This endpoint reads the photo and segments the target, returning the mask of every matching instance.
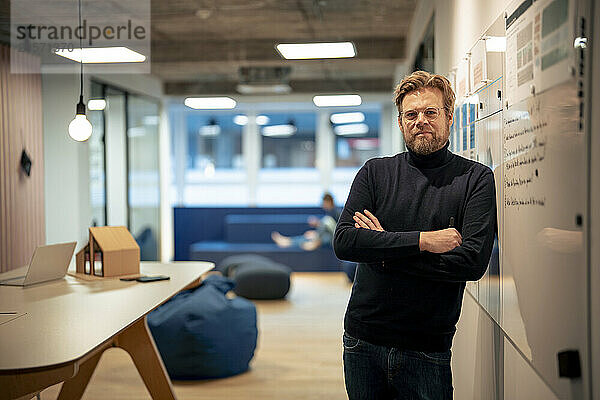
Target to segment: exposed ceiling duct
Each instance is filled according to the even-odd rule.
[[[289,78],[291,71],[291,67],[239,67],[239,82],[235,89],[242,94],[285,94],[290,93],[292,89],[289,84]]]

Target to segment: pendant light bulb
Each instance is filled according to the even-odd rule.
[[[86,116],[86,109],[83,100],[83,67],[84,61],[82,57],[80,64],[80,72],[79,76],[80,80],[80,96],[79,101],[76,107],[76,116],[70,123],[68,127],[68,131],[71,138],[76,141],[83,142],[89,139],[92,133],[92,126]],[[78,0],[78,7],[79,27],[82,27],[81,0]],[[83,55],[82,38],[81,34],[79,38],[80,44],[80,50]]]
[[[81,142],[85,141],[89,139],[92,133],[92,125],[88,120],[85,113],[85,107],[82,96],[80,96],[80,100],[77,105],[75,118],[71,121],[69,125],[68,130],[70,136],[73,140]]]

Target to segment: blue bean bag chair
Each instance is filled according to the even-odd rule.
[[[255,305],[244,298],[229,299],[224,295],[234,287],[234,281],[222,276],[212,275],[204,280],[201,286],[178,294],[169,301],[149,314],[147,318],[148,325],[169,375],[172,379],[183,380],[191,380],[228,377],[244,372],[248,369],[257,344],[257,317]]]
[[[235,284],[234,292],[239,296],[249,299],[263,300],[284,298],[287,294],[290,288],[290,278],[292,270],[288,266],[275,262],[268,258],[257,254],[243,254],[226,257],[217,268],[220,271],[226,276],[234,280]]]

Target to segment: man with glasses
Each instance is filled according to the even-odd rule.
[[[344,368],[346,387],[349,399],[451,399],[453,395],[450,350],[460,311],[466,281],[480,279],[486,270],[492,250],[496,226],[496,198],[493,174],[487,166],[450,153],[448,140],[453,118],[455,96],[448,80],[443,76],[417,71],[403,79],[395,91],[395,103],[399,112],[398,122],[408,150],[395,156],[371,159],[357,172],[334,236],[334,248],[338,258],[359,263],[344,321]]]

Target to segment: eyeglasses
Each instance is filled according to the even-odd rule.
[[[438,118],[440,114],[440,110],[444,108],[440,107],[426,107],[423,111],[413,110],[408,110],[399,114],[401,117],[408,121],[415,121],[418,117],[421,112],[423,113],[425,117],[428,121],[432,121]]]

